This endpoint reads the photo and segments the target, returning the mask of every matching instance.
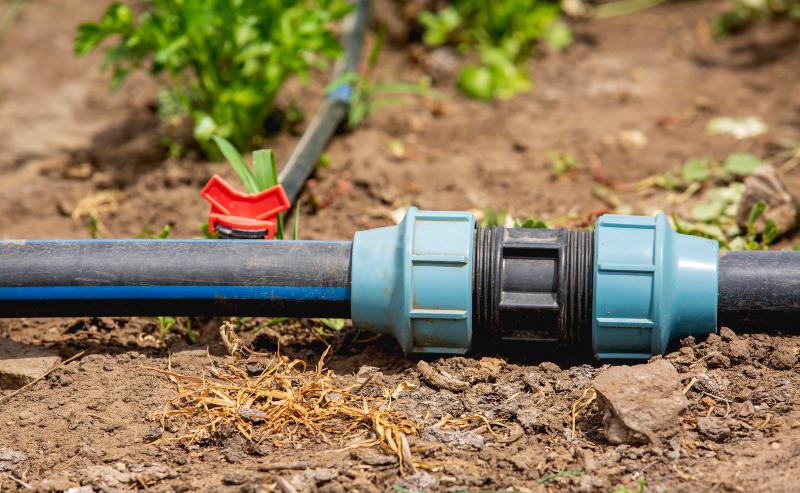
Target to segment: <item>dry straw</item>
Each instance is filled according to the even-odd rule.
[[[308,369],[305,362],[277,354],[256,353],[242,344],[229,322],[220,327],[223,342],[234,357],[267,356],[263,371],[255,377],[234,364],[215,365],[212,360],[206,372],[201,376],[178,373],[170,369],[150,369],[165,375],[176,385],[177,394],[156,417],[166,429],[167,421],[180,419],[188,432],[177,439],[186,442],[201,441],[219,430],[232,426],[251,442],[259,443],[267,439],[278,446],[300,438],[311,438],[346,448],[380,445],[397,455],[401,469],[414,469],[406,435],[419,432],[418,425],[404,413],[393,409],[393,401],[403,386],[380,397],[369,397],[359,393],[363,384],[345,385],[324,363],[329,351],[325,351],[314,369]]]

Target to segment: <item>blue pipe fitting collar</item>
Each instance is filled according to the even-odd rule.
[[[354,238],[352,253],[351,294],[351,308],[353,324],[366,330],[395,335],[405,353],[439,353],[462,354],[469,350],[472,342],[472,305],[474,238],[475,218],[468,212],[421,211],[411,207],[400,225],[357,232]]]
[[[617,215],[604,215],[598,221],[595,228],[594,286],[592,328],[593,352],[598,359],[648,359],[655,354],[663,354],[672,341],[691,335],[700,336],[715,332],[717,328],[718,268],[718,242],[673,232],[664,214],[653,217]]]

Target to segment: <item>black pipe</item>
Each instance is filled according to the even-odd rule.
[[[0,241],[0,317],[189,315],[323,317],[348,318],[350,314],[350,266],[351,242],[332,241],[194,240],[69,240],[65,241]]]
[[[718,318],[719,325],[742,331],[755,330],[763,332],[785,330],[800,331],[800,252],[790,251],[735,251],[726,253],[720,258],[719,271],[719,285]]]
[[[305,183],[312,174],[327,143],[347,115],[351,97],[352,87],[351,83],[344,83],[327,95],[325,100],[279,174],[279,181],[282,185],[290,202],[294,205]],[[345,56],[336,66],[333,73],[334,80],[344,74],[357,71],[369,12],[369,0],[355,0],[356,12],[346,20],[351,24],[344,34]]]

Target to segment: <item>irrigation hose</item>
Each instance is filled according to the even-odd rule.
[[[348,113],[353,86],[349,83],[343,83],[327,94],[323,103],[299,141],[293,152],[279,174],[279,179],[291,203],[295,204],[306,182],[313,172],[327,144]],[[355,12],[346,19],[343,36],[345,47],[344,57],[338,61],[333,71],[333,81],[344,74],[357,71],[362,49],[369,13],[369,0],[353,0],[356,6]]]

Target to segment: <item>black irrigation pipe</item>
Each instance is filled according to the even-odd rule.
[[[306,182],[313,172],[327,144],[347,115],[353,89],[351,83],[343,83],[328,93],[322,105],[304,133],[287,162],[279,173],[279,181],[282,185],[290,202],[294,205]],[[346,19],[343,38],[345,46],[345,55],[334,67],[333,80],[345,74],[357,71],[360,59],[369,12],[369,0],[354,0],[356,7],[355,12]]]

